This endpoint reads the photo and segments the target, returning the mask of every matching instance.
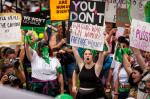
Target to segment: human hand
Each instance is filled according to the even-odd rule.
[[[113,28],[110,32],[113,34],[116,34],[117,30],[117,28]]]
[[[118,95],[114,95],[113,99],[118,99]]]
[[[76,96],[77,92],[77,87],[75,86],[72,87],[72,91]]]
[[[5,75],[1,78],[1,82],[3,85],[4,82],[8,81],[8,77],[9,76]]]
[[[28,31],[26,34],[26,35],[31,36],[33,32],[34,31]]]
[[[130,34],[131,30],[131,25],[129,24],[125,24],[125,29],[127,29],[129,34]]]
[[[132,57],[130,57],[130,63],[132,66],[135,62],[134,58]]]
[[[66,52],[63,50],[59,50],[60,55],[61,54],[64,54]]]
[[[9,59],[5,59],[4,64],[6,63],[10,63]]]
[[[68,47],[64,46],[63,49],[64,51],[68,51]]]
[[[61,39],[61,44],[65,44],[66,42],[66,38],[62,38],[64,39]]]
[[[110,82],[107,82],[107,86],[106,84],[107,88],[111,88]]]
[[[131,51],[134,52],[134,55],[141,55],[141,53],[139,49],[134,47],[132,47],[130,46]]]
[[[112,36],[112,40],[115,41],[117,41],[117,37],[116,36]]]

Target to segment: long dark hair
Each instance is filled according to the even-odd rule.
[[[135,88],[136,91],[138,87],[138,82],[134,83],[133,81],[132,74],[134,73],[131,73],[129,77],[129,80],[128,80],[130,84],[131,88]],[[143,72],[140,66],[136,66],[131,69],[133,70],[137,70],[141,75]]]

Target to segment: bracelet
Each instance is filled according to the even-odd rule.
[[[119,95],[119,93],[114,93],[114,95]]]

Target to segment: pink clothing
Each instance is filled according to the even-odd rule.
[[[111,37],[109,44],[110,50],[112,50],[112,39]],[[120,34],[119,32],[116,32],[116,36],[117,38],[121,35]],[[107,32],[106,37],[107,38],[109,34],[109,32]],[[111,52],[110,57],[113,57],[113,54]],[[116,45],[115,48],[116,50]]]

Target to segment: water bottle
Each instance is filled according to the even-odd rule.
[[[146,22],[150,23],[150,1],[148,1],[144,8],[145,16],[145,20]]]

